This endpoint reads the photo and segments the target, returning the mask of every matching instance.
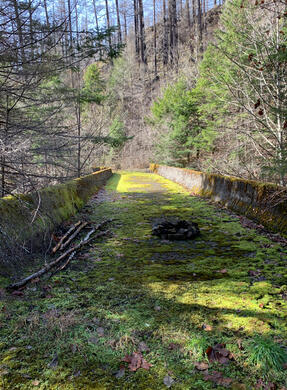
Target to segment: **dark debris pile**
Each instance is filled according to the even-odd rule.
[[[173,219],[161,218],[155,220],[152,225],[152,234],[157,236],[165,240],[187,240],[192,239],[196,237],[200,234],[200,231],[197,223],[191,222],[185,221],[187,220]]]

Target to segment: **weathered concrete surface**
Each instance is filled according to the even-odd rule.
[[[214,174],[209,174],[188,169],[184,169],[173,167],[151,164],[150,169],[153,172],[182,185],[191,190],[194,194],[210,198],[214,201],[223,204],[230,209],[257,221],[267,227],[273,230],[287,235],[287,189],[273,184],[241,179],[233,177]]]
[[[104,169],[104,170],[70,181],[66,183],[48,187],[36,193],[11,196],[0,199],[0,262],[1,260],[1,253],[7,245],[15,248],[17,245],[28,249],[27,247],[43,246],[43,242],[45,235],[62,222],[70,217],[83,207],[91,195],[104,185],[112,173],[111,169]]]

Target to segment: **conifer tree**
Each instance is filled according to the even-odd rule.
[[[210,45],[204,57],[201,67],[201,77],[197,85],[198,91],[204,91],[204,97],[202,111],[211,128],[219,130],[223,125],[222,120],[228,113],[235,129],[238,122],[242,123],[241,128],[237,128],[237,135],[248,139],[261,165],[266,172],[281,184],[285,184],[287,169],[286,155],[287,141],[287,126],[286,117],[287,99],[286,90],[287,80],[286,57],[287,41],[285,4],[279,0],[252,4],[248,1],[236,0],[229,0],[226,4],[222,19],[222,27],[217,36],[216,44]],[[225,120],[224,126],[229,126]]]

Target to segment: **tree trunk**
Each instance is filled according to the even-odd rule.
[[[49,32],[50,30],[50,26],[49,17],[47,5],[47,1],[45,0],[44,1],[44,5],[45,13],[47,28]]]
[[[73,45],[73,41],[72,26],[72,20],[71,13],[72,15],[71,6],[71,0],[67,0],[68,2],[68,19],[69,35],[70,41],[69,45],[70,49]]]
[[[187,22],[188,28],[190,31],[191,25],[190,9],[190,5],[189,0],[186,0],[186,12]]]
[[[28,9],[29,13],[29,21],[30,39],[31,57],[33,60],[34,56],[34,40],[33,23],[33,17],[32,2],[33,1],[29,0],[29,5]]]
[[[6,95],[6,99],[5,118],[4,130],[3,149],[3,153],[1,157],[1,194],[3,198],[6,194],[6,159],[5,155],[6,151],[6,143],[8,138],[9,126],[9,116],[10,112],[9,107],[9,97],[10,96]]]
[[[163,64],[166,65],[167,65],[168,61],[168,32],[167,19],[167,15],[166,0],[163,0],[163,49],[162,47],[163,53]]]
[[[124,23],[124,40],[126,43],[127,39],[127,14],[125,9],[123,13]]]
[[[177,20],[177,15],[176,0],[169,0],[168,6],[169,14],[169,46],[170,62],[173,63],[177,63],[178,57],[178,41]]]
[[[98,15],[97,13],[96,4],[96,0],[93,0],[94,16],[95,16],[96,26],[97,31],[99,31]]]
[[[192,0],[192,13],[193,25],[195,24],[196,14],[196,0]]]
[[[77,0],[74,0],[75,13],[76,21],[76,36],[77,46],[79,46],[79,24],[78,15],[77,4]]]
[[[110,29],[111,25],[110,27],[110,22],[109,9],[108,0],[105,0],[106,14],[107,28]],[[111,51],[112,46],[111,39],[111,35],[109,35],[108,41],[109,43],[109,47]]]
[[[157,64],[157,37],[156,14],[156,0],[153,0],[153,16],[154,34],[154,71],[155,77],[156,79],[158,75]]]
[[[118,0],[115,0],[116,7],[117,19],[118,35],[118,43],[122,43],[122,37],[121,28],[121,24],[119,8],[119,4]]]
[[[77,141],[77,177],[79,178],[81,175],[81,111],[80,102],[77,102],[76,108],[77,124],[77,136],[78,134]]]
[[[17,0],[13,0],[14,11],[15,13],[15,17],[17,28],[17,33],[19,40],[20,45],[21,59],[22,63],[25,63],[26,61],[25,52],[25,48],[23,36],[22,25],[23,27],[21,20],[20,20],[18,4]]]
[[[139,59],[139,30],[138,13],[138,0],[133,0],[134,10],[134,21],[135,39],[135,50],[137,59]]]
[[[139,13],[139,21],[140,41],[140,55],[142,63],[146,65],[147,64],[146,49],[145,34],[144,17],[143,4],[143,0],[138,0],[138,4],[139,8],[138,7]]]
[[[201,0],[198,0],[198,7],[197,11],[198,23],[198,35],[200,51],[202,51],[202,13],[201,4]]]

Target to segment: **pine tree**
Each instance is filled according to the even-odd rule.
[[[210,45],[205,54],[201,67],[201,76],[196,90],[204,92],[202,111],[204,116],[209,120],[210,127],[214,129],[220,129],[221,118],[225,118],[224,126],[228,126],[225,115],[229,114],[230,122],[236,130],[238,137],[248,138],[250,147],[254,147],[254,152],[263,169],[267,172],[283,186],[287,171],[286,155],[287,141],[287,128],[286,115],[287,97],[286,93],[287,77],[287,70],[285,65],[287,40],[286,31],[286,21],[285,5],[281,1],[267,2],[253,5],[246,1],[238,0],[230,0],[226,4],[222,19],[222,29],[218,32],[216,44]],[[236,123],[242,123],[241,128],[237,128]]]

